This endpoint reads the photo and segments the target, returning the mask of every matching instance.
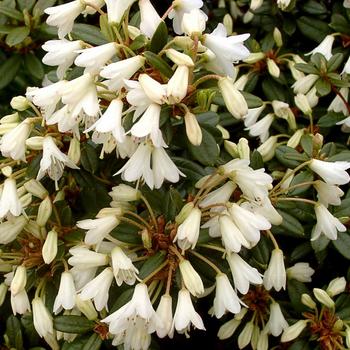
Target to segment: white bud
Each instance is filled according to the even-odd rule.
[[[79,163],[81,155],[80,143],[78,139],[74,137],[70,140],[70,142],[68,152],[68,156],[73,162],[73,163],[77,165]]]
[[[281,342],[288,342],[297,338],[304,329],[309,321],[310,320],[299,320],[294,324],[285,329],[281,337]]]
[[[3,135],[9,132],[17,126],[20,124],[16,122],[14,123],[9,123],[1,124],[0,127],[0,135]]]
[[[270,160],[274,157],[276,148],[277,146],[277,139],[279,139],[275,136],[271,136],[262,144],[257,148],[257,150],[261,155],[263,159],[264,162],[266,162]]]
[[[43,259],[46,264],[50,264],[55,258],[57,254],[58,246],[57,241],[58,239],[56,230],[52,230],[48,233],[42,248],[42,255]]]
[[[27,277],[26,268],[22,265],[21,265],[17,267],[10,285],[11,294],[15,295],[24,290],[27,281]]]
[[[117,202],[119,201],[124,202],[135,201],[140,199],[141,197],[141,192],[135,188],[132,187],[124,184],[122,184],[112,188],[112,191],[108,193],[113,199],[113,200]]]
[[[82,300],[79,294],[77,294],[76,297],[76,307],[90,320],[96,320],[98,316],[98,315],[93,305],[91,300]]]
[[[304,134],[304,129],[299,129],[291,136],[287,143],[287,146],[292,148],[296,148],[299,145],[301,138]]]
[[[238,143],[237,145],[237,149],[239,156],[239,158],[249,160],[250,158],[250,149],[248,140],[245,138],[240,138]]]
[[[334,296],[344,292],[346,288],[347,283],[345,278],[343,277],[340,277],[333,279],[329,284],[326,290],[329,296],[334,297]]]
[[[230,14],[228,13],[226,13],[223,19],[223,23],[226,29],[227,34],[228,36],[232,35],[233,31],[233,20]]]
[[[30,193],[36,197],[43,199],[48,195],[48,193],[44,186],[38,181],[34,179],[32,179],[24,183],[24,187],[26,190],[26,191]]]
[[[5,167],[1,169],[2,174],[7,177],[10,177],[12,174],[12,167],[8,166],[5,166]]]
[[[191,294],[197,297],[204,293],[204,288],[203,283],[200,276],[192,266],[190,262],[189,261],[184,259],[180,262],[179,266],[182,278],[185,285],[185,286]]]
[[[51,200],[49,196],[45,196],[47,197],[40,203],[37,216],[37,220],[36,221],[39,226],[44,227],[46,224],[52,213],[52,204]]]
[[[21,111],[25,111],[30,106],[29,102],[27,98],[23,96],[15,96],[17,97],[13,97],[10,103],[11,107],[16,110]]]
[[[245,59],[242,61],[249,64],[253,64],[259,61],[264,59],[265,57],[265,53],[261,52],[256,52],[258,53],[250,53],[249,57]]]
[[[281,47],[283,44],[282,34],[281,34],[280,30],[276,27],[275,26],[273,33],[273,37],[275,42],[277,46],[277,47]]]
[[[269,58],[266,59],[268,71],[271,76],[278,78],[280,75],[280,70],[278,66],[275,61]]]
[[[25,143],[27,147],[33,150],[42,150],[43,148],[43,143],[44,137],[40,136],[33,136],[35,137],[28,138]]]
[[[224,140],[228,140],[230,138],[230,134],[228,130],[220,125],[218,125],[220,124],[216,125],[216,127],[221,133],[222,137]]]
[[[6,295],[8,288],[6,284],[5,283],[1,283],[0,286],[0,308],[3,303],[4,303]]]
[[[202,140],[202,132],[196,117],[193,113],[187,112],[184,117],[185,125],[186,129],[186,133],[189,140],[193,145],[198,146],[201,144]]]
[[[237,145],[237,144],[232,142],[232,141],[225,140],[224,143],[224,147],[227,152],[234,158],[238,158],[239,156]]]
[[[178,66],[173,75],[168,82],[167,87],[167,96],[170,104],[173,104],[178,103],[185,97],[187,93],[188,85],[189,69],[187,65],[182,65]]]
[[[306,115],[310,115],[312,112],[312,110],[307,97],[303,94],[297,94],[294,99],[295,101],[296,106]]]
[[[194,63],[191,57],[174,49],[170,48],[172,49],[167,49],[165,52],[167,57],[176,64],[179,65],[184,65],[189,67],[193,67],[194,65]]]
[[[301,302],[306,306],[312,309],[316,309],[316,304],[312,298],[311,298],[309,294],[303,293],[301,297]]]
[[[0,124],[15,123],[19,122],[19,116],[18,112],[15,112],[15,113],[8,115],[5,116],[0,119]]]
[[[329,308],[334,308],[335,304],[331,297],[329,296],[325,290],[318,288],[314,288],[313,291],[315,297],[318,301],[324,305]]]
[[[190,203],[186,203],[182,208],[179,214],[176,216],[175,221],[178,225],[182,224],[189,215],[194,207],[194,206],[193,202],[188,202]]]

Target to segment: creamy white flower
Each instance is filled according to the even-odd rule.
[[[83,111],[89,116],[94,117],[98,115],[99,111],[99,106],[96,87],[94,82],[94,78],[90,73],[85,73],[79,77],[68,82],[59,90],[62,96],[62,103],[68,105],[71,114],[73,118],[79,115]]]
[[[176,0],[173,4],[173,8],[170,12],[168,16],[171,19],[173,19],[173,27],[176,34],[181,35],[183,32],[182,27],[183,17],[185,13],[189,13],[190,12],[194,9],[198,9],[202,7],[203,5],[203,1],[201,0]]]
[[[332,48],[334,41],[335,37],[332,35],[327,35],[317,47],[305,55],[312,55],[318,53],[322,54],[328,61],[332,56]]]
[[[66,271],[61,274],[60,287],[54,302],[53,311],[57,315],[62,309],[69,310],[73,308],[75,304],[76,294],[76,290],[72,274],[68,271]]]
[[[309,74],[304,77],[297,80],[292,86],[294,93],[296,94],[300,93],[301,94],[307,94],[309,91],[313,86],[317,80],[318,80],[319,76],[314,74]]]
[[[237,187],[234,182],[230,181],[228,181],[223,185],[215,190],[206,195],[199,203],[199,207],[204,208],[211,205],[220,203],[224,203],[228,202],[232,194],[236,188]]]
[[[85,269],[79,265],[72,267],[69,272],[73,275],[74,282],[76,287],[76,290],[80,290],[90,281],[95,277],[97,269],[97,267],[90,267]]]
[[[52,317],[46,307],[43,301],[40,297],[36,297],[32,300],[33,314],[33,323],[36,330],[40,337],[45,337],[49,334],[53,334],[53,322]]]
[[[175,328],[178,333],[182,334],[185,333],[188,337],[188,333],[190,329],[192,323],[196,328],[201,330],[205,330],[203,322],[199,314],[194,309],[189,291],[186,289],[181,289],[178,294],[177,304],[175,312],[174,317],[171,333],[171,338]]]
[[[0,151],[4,157],[9,157],[15,160],[19,160],[26,161],[25,156],[26,145],[26,141],[31,131],[31,123],[26,119],[23,121],[10,131],[3,135],[0,141]]]
[[[262,112],[265,108],[266,105],[264,104],[261,106],[256,108],[248,109],[248,110],[247,114],[243,117],[244,121],[244,125],[247,127],[249,127],[255,124],[257,121]]]
[[[139,3],[140,13],[141,18],[140,27],[141,33],[145,35],[149,38],[151,38],[162,20],[155,9],[152,4],[149,0],[139,0],[138,5]]]
[[[229,338],[234,334],[236,330],[239,326],[241,324],[241,320],[238,319],[234,318],[226,322],[220,327],[218,332],[217,335],[220,340],[224,340]]]
[[[241,258],[238,254],[234,253],[228,253],[226,257],[230,267],[232,274],[234,282],[235,287],[240,293],[245,294],[248,292],[250,283],[253,284],[258,285],[263,283],[262,276],[257,269],[251,266]]]
[[[216,276],[216,292],[213,304],[213,312],[217,318],[220,318],[228,311],[235,314],[240,312],[241,308],[240,301],[229,280],[226,274],[221,273]]]
[[[249,50],[243,45],[243,41],[249,38],[249,34],[238,35],[227,37],[226,27],[221,23],[219,23],[215,30],[210,34],[204,34],[204,45],[210,49],[215,55],[215,61],[225,74],[233,78],[233,63],[246,58],[249,56]]]
[[[102,77],[108,79],[108,80],[104,82],[110,90],[116,91],[120,89],[124,84],[124,79],[129,79],[144,65],[145,59],[144,57],[138,55],[133,57],[116,62],[108,65],[101,70],[100,75]]]
[[[337,277],[331,281],[327,287],[326,291],[329,296],[332,297],[344,292],[346,288],[347,284],[347,282],[345,278],[343,277]]]
[[[269,264],[267,269],[264,274],[264,280],[263,278],[264,287],[268,290],[273,288],[277,291],[281,290],[286,288],[286,272],[284,264],[284,258],[282,250],[275,248],[272,252]]]
[[[167,84],[167,91],[168,103],[173,104],[179,103],[186,95],[187,93],[188,85],[189,69],[187,65],[179,65],[170,79]]]
[[[189,261],[184,259],[180,262],[179,266],[182,278],[185,286],[189,291],[191,294],[198,297],[200,295],[204,293],[204,288],[203,283],[200,276],[192,266],[190,262]]]
[[[49,15],[46,21],[49,25],[58,27],[58,35],[60,39],[64,38],[67,34],[71,32],[73,28],[74,21],[80,14],[84,10],[85,6],[81,0],[75,0],[61,5],[45,8],[44,12]]]
[[[28,221],[23,215],[16,217],[10,217],[7,222],[2,222],[0,225],[0,244],[7,244],[11,242],[16,239],[17,235],[21,233]]]
[[[283,10],[283,11],[286,10],[289,5],[290,5],[291,1],[292,0],[277,0],[277,4],[279,8]]]
[[[183,250],[190,249],[188,248],[194,249],[198,240],[200,228],[201,214],[201,210],[195,206],[190,212],[184,221],[178,226],[176,235],[173,241],[174,242],[176,241],[179,247]]]
[[[158,327],[156,331],[159,338],[164,338],[171,330],[172,325],[173,321],[172,306],[172,297],[168,294],[164,294],[161,298],[159,304],[157,308],[156,313],[162,322],[162,327]]]
[[[328,111],[332,111],[338,113],[342,113],[346,116],[350,115],[349,114],[349,111],[346,105],[343,100],[338,96],[337,94],[327,109]],[[346,101],[348,100],[349,90],[349,88],[348,87],[344,87],[340,89],[339,93],[343,96]]]
[[[25,314],[26,312],[31,310],[30,304],[27,293],[26,293],[25,289],[21,290],[18,294],[14,295],[11,293],[11,297],[10,299],[12,311],[14,315],[19,314]]]
[[[79,134],[78,126],[82,118],[82,112],[77,116],[73,116],[70,110],[68,105],[64,105],[64,106],[56,111],[52,115],[46,114],[46,119],[47,125],[53,125],[57,123],[58,129],[61,133],[70,132],[74,133],[78,138]],[[27,142],[27,146],[30,147],[30,146]]]
[[[296,279],[297,281],[304,282],[311,282],[312,280],[311,276],[314,274],[315,270],[310,267],[309,263],[301,262],[299,262],[290,267],[286,269],[287,277],[290,279]]]
[[[77,222],[77,227],[88,230],[85,237],[84,242],[89,245],[99,244],[113,229],[119,225],[120,221],[115,215],[109,215],[104,217],[95,219],[90,219],[82,220]]]
[[[262,5],[263,4],[263,0],[251,0],[250,5],[250,9],[254,11],[255,10],[259,9]]]
[[[336,240],[338,231],[341,232],[345,232],[346,228],[339,220],[330,213],[324,205],[320,203],[316,203],[314,207],[315,211],[316,217],[317,222],[312,231],[311,238],[312,241],[316,240],[323,234],[331,240]]]
[[[307,325],[307,322],[308,324],[309,320],[299,320],[297,322],[285,329],[281,337],[281,342],[288,342],[296,338],[297,338]]]
[[[86,300],[93,299],[97,311],[101,311],[105,307],[108,311],[108,304],[107,306],[109,295],[109,290],[113,280],[113,273],[111,268],[107,267],[98,275],[84,286],[81,291],[80,296],[82,300]]]
[[[46,264],[50,264],[55,258],[57,254],[58,248],[58,239],[57,232],[53,229],[48,232],[48,233],[42,248],[42,255],[43,259]]]
[[[25,289],[25,286],[27,282],[27,272],[25,266],[21,265],[18,265],[14,273],[13,277],[11,281],[10,288],[11,294],[15,295],[19,293]]]
[[[317,180],[313,185],[317,191],[317,197],[320,203],[321,203],[327,207],[328,207],[329,204],[338,206],[342,203],[340,198],[344,195],[344,193],[339,187],[335,185],[331,185],[320,180]]]
[[[270,136],[267,140],[258,147],[257,150],[261,155],[264,162],[266,162],[270,160],[274,157],[276,148],[278,146],[277,141],[278,141],[278,137],[276,136]]]
[[[141,192],[136,188],[123,184],[119,184],[121,185],[115,186],[113,187],[111,192],[109,192],[109,194],[112,198],[113,200],[117,202],[117,201],[126,202],[139,200],[141,196]]]
[[[41,48],[47,52],[42,60],[44,64],[51,66],[58,66],[57,71],[57,77],[62,80],[67,70],[73,63],[78,54],[77,50],[82,49],[83,42],[79,40],[75,41],[70,41],[66,39],[59,40],[50,40],[46,42]]]
[[[317,95],[317,91],[316,87],[312,87],[308,93],[306,95],[307,98],[311,108],[313,108],[318,105],[319,97]]]
[[[108,22],[111,23],[120,23],[124,15],[124,14],[127,10],[136,0],[121,0],[115,1],[117,0],[105,0],[107,7]]]
[[[269,129],[271,125],[274,120],[274,114],[270,113],[269,113],[257,122],[254,124],[246,128],[251,136],[259,137],[261,142],[265,142],[268,139],[269,135]]]
[[[268,57],[266,58],[267,68],[269,73],[272,77],[279,78],[280,74],[280,69],[276,62],[272,59]]]
[[[70,249],[69,252],[72,256],[68,259],[68,263],[73,266],[83,270],[95,267],[107,265],[108,261],[108,256],[104,254],[98,253],[91,251],[86,247],[82,246],[77,246]]]
[[[288,324],[284,317],[280,307],[279,303],[273,301],[270,305],[270,316],[266,326],[268,330],[272,335],[276,337],[280,335],[288,326]]]
[[[113,273],[116,280],[118,286],[121,286],[124,281],[127,285],[132,285],[136,282],[137,275],[139,272],[137,268],[133,264],[130,258],[124,252],[120,247],[116,246],[112,251],[111,254]]]
[[[313,159],[309,165],[312,171],[318,174],[324,181],[330,185],[344,185],[350,181],[350,177],[346,170],[350,168],[350,162],[346,161],[342,161],[330,162]]]
[[[160,105],[167,101],[166,94],[166,85],[163,85],[148,75],[146,74],[140,74],[138,80],[144,92],[149,99],[154,102]]]
[[[184,14],[181,26],[181,31],[190,36],[195,35],[200,35],[205,30],[206,24],[207,19],[208,21],[208,16],[202,11],[196,8],[194,9],[193,9],[189,12]]]
[[[22,213],[23,209],[22,205],[17,192],[16,180],[12,178],[8,178],[4,181],[1,193],[0,202],[0,218],[3,218],[9,214],[11,214],[14,216],[18,216]]]
[[[56,182],[60,179],[62,175],[64,170],[64,166],[68,166],[70,168],[75,169],[79,169],[68,156],[61,152],[56,145],[53,138],[50,136],[45,136],[43,142],[43,154],[42,158],[40,162],[40,168],[37,176],[37,180],[42,179],[46,172],[50,178]]]
[[[170,49],[165,50],[166,56],[177,65],[185,65],[189,67],[193,67],[194,65],[194,63],[191,57],[184,53],[182,53],[174,49],[170,48]]]

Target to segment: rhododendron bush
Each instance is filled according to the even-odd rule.
[[[215,349],[350,349],[350,235],[349,146],[350,118],[349,90],[350,82],[350,2],[346,0],[232,0],[226,1],[178,0],[172,1],[124,0],[23,1],[6,0],[0,1],[0,87],[1,91],[0,148],[0,317],[1,349],[154,349],[202,346]]]

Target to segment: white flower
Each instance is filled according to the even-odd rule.
[[[310,115],[312,113],[312,109],[310,105],[309,101],[306,95],[298,93],[294,98],[295,103],[298,108],[306,115]]]
[[[228,181],[222,186],[213,191],[212,191],[203,198],[199,203],[199,207],[204,208],[211,205],[220,203],[224,203],[228,202],[232,194],[236,188],[237,187],[232,181]]]
[[[336,96],[331,103],[327,109],[329,111],[333,111],[337,113],[342,113],[346,116],[350,115],[349,114],[349,111],[346,105],[343,100],[338,96],[340,95],[336,95]],[[345,87],[344,87],[340,89],[339,93],[343,96],[346,101],[348,100],[349,90],[349,88]]]
[[[204,45],[210,49],[215,55],[215,62],[227,76],[233,77],[233,63],[246,58],[249,56],[249,50],[243,45],[243,41],[249,38],[249,34],[238,35],[227,37],[226,27],[221,23],[219,23],[216,29],[210,34],[204,34]]]
[[[289,5],[290,5],[291,1],[292,0],[277,0],[277,4],[279,8],[283,10],[283,11],[286,10]]]
[[[170,104],[174,104],[178,103],[185,97],[187,93],[188,85],[189,69],[187,65],[181,65],[179,66],[178,66],[173,75],[170,79],[167,84],[167,93],[168,101]]]
[[[93,299],[97,311],[101,311],[104,308],[108,309],[107,305],[109,296],[109,290],[113,280],[113,273],[111,268],[107,267],[98,275],[84,286],[81,291],[80,296],[82,300]]]
[[[25,266],[21,265],[19,265],[16,269],[13,276],[10,286],[10,288],[11,294],[15,295],[24,290],[25,286],[27,282],[27,272]]]
[[[183,17],[181,28],[182,32],[190,36],[195,35],[200,35],[205,30],[206,24],[207,19],[208,21],[208,16],[202,11],[196,8],[194,9],[193,9],[189,12],[184,14]]]
[[[25,289],[21,290],[18,294],[14,295],[11,293],[11,299],[10,297],[12,311],[15,316],[17,313],[22,314],[26,313],[26,312],[31,310],[30,304],[27,293],[26,293]]]
[[[123,282],[129,285],[133,285],[135,282],[139,271],[133,264],[131,260],[124,252],[120,247],[116,246],[112,251],[111,254],[113,273],[115,277],[118,286],[121,286]]]
[[[172,325],[173,321],[172,308],[172,297],[168,294],[164,294],[161,298],[159,304],[157,308],[156,313],[162,322],[162,327],[157,328],[156,332],[159,338],[164,338],[171,330]]]
[[[151,77],[147,74],[140,74],[139,78],[138,79],[141,86],[144,92],[149,99],[154,102],[161,105],[162,104],[167,101],[166,100],[166,85],[163,85]]]
[[[276,337],[280,335],[283,331],[285,329],[288,327],[288,324],[284,317],[280,307],[279,303],[273,301],[270,305],[270,317],[266,325],[266,326],[268,330],[272,335]]]
[[[23,209],[17,191],[16,180],[12,178],[6,178],[3,184],[3,187],[1,192],[0,203],[0,218],[3,218],[9,214],[11,214],[14,216],[19,216],[22,212]]]
[[[332,47],[335,37],[332,35],[327,35],[317,47],[305,55],[312,55],[318,53],[322,54],[328,61],[332,56]]]
[[[109,80],[104,82],[108,87],[111,90],[115,91],[120,89],[124,84],[124,79],[130,79],[143,65],[145,61],[144,57],[138,55],[130,58],[118,61],[119,62],[112,63],[103,68],[100,73],[100,76]]]
[[[281,288],[285,289],[286,285],[286,272],[284,264],[284,259],[282,250],[275,248],[272,252],[270,261],[267,269],[264,274],[264,280],[263,278],[264,287],[269,291],[272,287],[277,291],[281,290]]]
[[[343,2],[343,6],[346,8],[350,8],[350,0],[344,0]]]
[[[66,39],[59,40],[50,40],[46,42],[42,47],[42,49],[48,52],[46,53],[42,60],[44,64],[51,66],[58,66],[57,71],[57,77],[62,80],[67,70],[73,63],[75,59],[78,54],[77,50],[82,49],[82,41],[79,40],[75,41],[70,41]]]
[[[90,267],[85,269],[78,265],[70,269],[70,273],[73,275],[75,286],[76,286],[76,290],[81,290],[87,283],[93,279],[96,273],[97,269],[97,267]]]
[[[171,159],[163,147],[156,148],[156,146],[152,152],[152,163],[154,179],[154,188],[160,188],[165,179],[173,183],[175,183],[179,181],[180,176],[187,176],[181,172],[176,166]]]
[[[200,228],[201,214],[201,210],[195,206],[190,212],[184,221],[178,226],[176,235],[173,241],[177,241],[178,246],[183,250],[190,249],[188,248],[194,249],[198,240]]]
[[[301,94],[307,94],[309,91],[313,86],[317,80],[318,80],[319,76],[314,74],[309,74],[304,77],[297,80],[292,86],[294,93],[296,94],[300,93]]]
[[[184,259],[180,262],[179,266],[182,278],[186,288],[188,289],[191,294],[198,297],[200,295],[204,293],[204,288],[203,283],[200,276],[192,266],[190,262],[189,261]]]
[[[261,275],[256,268],[254,268],[242,259],[238,254],[234,253],[228,253],[226,257],[230,267],[232,274],[235,288],[241,293],[245,294],[249,291],[249,283],[257,285],[262,284],[263,282]]]
[[[266,162],[270,160],[274,157],[276,148],[278,145],[277,140],[278,142],[278,137],[276,136],[270,136],[267,140],[258,147],[257,150],[261,155],[264,162]]]
[[[199,314],[195,310],[192,303],[190,293],[185,289],[181,289],[178,294],[178,298],[171,332],[173,335],[174,329],[181,334],[185,333],[188,336],[189,329],[192,323],[196,328],[201,330],[205,330],[203,322]]]
[[[162,20],[153,6],[149,0],[139,0],[140,15],[141,17],[140,27],[141,33],[145,35],[149,38],[151,38]]]
[[[95,219],[90,219],[82,220],[77,222],[77,227],[88,230],[85,237],[84,242],[89,245],[99,244],[114,228],[118,226],[120,222],[118,218],[113,215],[109,215],[104,217]]]
[[[55,258],[57,254],[58,248],[58,238],[57,233],[53,228],[47,235],[44,243],[42,249],[42,255],[43,259],[46,264],[50,264]]]
[[[320,203],[321,203],[327,207],[328,207],[329,204],[338,206],[342,203],[340,198],[344,195],[344,193],[339,187],[335,185],[331,185],[320,180],[317,180],[314,184],[314,186],[317,191],[317,197]]]
[[[327,162],[315,159],[313,159],[309,165],[310,168],[321,177],[324,181],[330,185],[342,185],[346,184],[350,181],[350,177],[346,170],[350,168],[350,162],[346,161]]]
[[[37,180],[42,179],[47,172],[49,177],[56,182],[60,179],[63,174],[64,166],[67,166],[73,169],[80,169],[74,163],[73,161],[68,158],[68,156],[61,152],[56,145],[53,138],[50,136],[45,136],[43,142],[43,154],[42,158],[40,162],[40,168],[37,176]]]
[[[72,274],[68,271],[64,271],[61,275],[60,285],[59,290],[54,302],[53,311],[57,315],[62,309],[69,310],[73,308],[75,304],[76,294],[76,290]]]
[[[161,130],[159,128],[159,123],[161,108],[161,106],[155,103],[151,103],[146,110],[142,116],[132,127],[130,131],[132,135],[140,138],[149,135],[155,147],[162,147],[166,146],[165,142],[164,142]]]
[[[20,216],[16,217],[10,217],[9,220],[0,224],[0,244],[7,244],[11,242],[16,239],[17,235],[21,233],[28,221],[24,216]]]
[[[174,5],[168,17],[173,20],[173,27],[176,34],[181,35],[183,32],[182,27],[183,17],[185,13],[189,13],[190,12],[194,9],[198,9],[202,7],[203,5],[203,1],[201,0],[177,0],[172,4]]]
[[[62,95],[62,103],[68,105],[69,111],[73,118],[79,115],[83,111],[89,116],[94,117],[98,115],[99,111],[99,105],[97,96],[97,92],[93,77],[90,73],[85,73],[79,77],[68,82],[59,90]]]
[[[263,143],[264,142],[268,139],[269,135],[269,129],[271,125],[274,120],[274,114],[270,113],[269,113],[257,122],[254,124],[246,128],[246,130],[249,130],[249,134],[252,136],[259,137],[261,142]]]
[[[33,313],[33,323],[36,330],[40,337],[45,337],[50,334],[53,334],[53,324],[52,317],[44,304],[43,300],[39,297],[35,297],[32,301]]]
[[[4,157],[9,157],[15,160],[19,160],[26,161],[25,156],[26,145],[26,141],[31,131],[31,123],[26,119],[23,121],[10,131],[3,135],[0,141],[0,151]]]
[[[235,314],[239,313],[241,309],[240,301],[229,280],[226,274],[221,273],[216,276],[216,292],[213,304],[214,315],[218,318],[220,318],[228,311]]]
[[[320,203],[316,203],[314,207],[315,211],[316,217],[317,222],[312,231],[311,238],[312,241],[316,240],[323,234],[331,240],[336,240],[338,231],[341,232],[345,232],[346,228],[339,220],[330,213],[324,205]]]
[[[201,144],[202,140],[202,131],[197,119],[197,118],[194,114],[190,112],[186,112],[184,118],[186,133],[188,139],[193,145],[198,146]]]
[[[79,55],[74,62],[77,66],[81,67],[85,67],[84,73],[92,73],[90,74],[98,73],[101,69],[117,52],[117,48],[116,43],[113,42],[102,45],[77,51]]]
[[[296,338],[297,338],[307,325],[307,322],[308,324],[309,320],[299,320],[291,326],[285,329],[281,337],[281,342],[288,342]]]
[[[124,202],[135,201],[140,199],[141,197],[141,193],[138,189],[124,184],[119,184],[121,185],[115,186],[113,187],[111,192],[109,192],[109,194],[112,198],[114,201],[119,202],[117,201]]]
[[[83,269],[81,270],[88,269],[94,267],[103,266],[107,264],[108,260],[108,256],[104,254],[94,252],[83,246],[77,246],[70,249],[69,252],[72,256],[68,259],[68,263],[73,266],[77,266],[77,269]]]
[[[124,14],[127,10],[136,0],[105,0],[107,7],[108,22],[111,23],[120,23],[122,19]]]
[[[64,36],[71,32],[73,27],[74,21],[79,15],[83,10],[85,6],[81,0],[76,0],[60,5],[47,8],[43,11],[49,15],[46,21],[49,25],[58,27],[58,35],[61,40]]]
[[[347,282],[345,278],[343,277],[337,277],[330,282],[326,290],[327,294],[332,297],[344,292],[346,288],[347,284]]]
[[[247,114],[243,117],[244,121],[244,125],[247,127],[249,127],[255,124],[257,121],[260,115],[265,108],[266,107],[264,103],[262,106],[256,108],[248,109],[248,110]]]
[[[287,277],[290,279],[296,279],[297,281],[304,282],[311,282],[312,280],[311,276],[314,274],[315,270],[310,267],[309,263],[301,262],[299,262],[290,267],[286,269]]]

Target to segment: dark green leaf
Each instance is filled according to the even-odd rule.
[[[167,26],[164,21],[161,21],[158,26],[151,39],[150,47],[150,51],[156,53],[160,52],[165,45],[166,45],[168,37],[168,31]]]
[[[0,8],[0,14],[2,14],[8,17],[19,21],[23,21],[24,19],[23,14],[19,11],[13,8],[7,7],[9,6],[3,5],[1,3]]]
[[[289,297],[291,301],[294,308],[298,311],[305,311],[306,307],[301,303],[301,297],[303,293],[309,294],[309,292],[305,285],[301,282],[298,281],[294,279],[290,279],[292,280],[288,280],[287,288]]]
[[[290,186],[293,186],[301,184],[306,182],[310,182],[313,181],[314,177],[312,172],[307,171],[303,171],[299,173],[293,178],[293,179],[290,184]],[[289,193],[290,196],[298,196],[303,193],[309,189],[311,185],[309,184],[304,186],[303,186],[292,189]]]
[[[13,315],[12,315],[7,319],[6,326],[6,335],[8,336],[9,340],[11,346],[17,350],[22,350],[23,348],[23,342],[21,326],[20,321]]]
[[[40,60],[33,54],[30,53],[25,56],[24,60],[24,64],[27,72],[35,78],[39,80],[42,80],[44,76],[44,71],[43,66]]]
[[[129,288],[120,294],[116,301],[113,305],[111,309],[110,308],[110,313],[111,313],[117,310],[127,303],[132,297],[134,291],[134,287],[130,287],[132,288]]]
[[[308,158],[304,155],[298,152],[294,149],[290,147],[283,145],[277,147],[275,153],[276,157],[280,163],[281,162],[284,165],[288,167],[293,169],[301,163],[308,160]]]
[[[338,235],[337,240],[332,241],[332,242],[334,246],[340,254],[341,254],[346,258],[350,260],[350,234],[347,232],[339,232]]]
[[[345,150],[330,157],[326,160],[333,162],[338,161],[349,161],[350,157],[350,151]]]
[[[322,79],[318,79],[315,85],[316,88],[318,93],[320,96],[324,96],[330,93],[331,91],[331,84],[327,81]]]
[[[12,46],[14,46],[20,43],[29,35],[30,31],[28,27],[18,27],[10,31],[5,40],[7,45],[11,47]]]
[[[350,216],[350,197],[343,199],[340,206],[337,206],[333,214],[338,218]]]
[[[260,97],[254,95],[245,91],[241,91],[241,92],[247,103],[249,108],[256,108],[262,106],[263,102]]]
[[[164,60],[154,53],[149,51],[147,51],[143,53],[148,63],[152,66],[158,70],[164,75],[169,78],[173,75],[173,73],[172,69]]]
[[[345,34],[350,35],[350,29],[348,20],[345,17],[338,13],[334,14],[333,14],[331,18],[331,22],[329,25],[331,28],[338,32],[344,33]]]
[[[92,330],[95,325],[95,323],[94,322],[89,320],[82,316],[72,315],[65,315],[63,316],[59,316],[55,317],[53,321],[54,327],[56,330],[67,333],[71,333],[82,334],[88,331]]]
[[[346,118],[343,113],[338,113],[330,111],[331,112],[329,112],[321,117],[317,122],[317,125],[321,127],[330,127],[335,125],[340,121]]]
[[[306,242],[299,245],[294,249],[293,250],[291,254],[291,259],[292,261],[296,261],[304,258],[309,255],[312,251],[312,248],[310,242]]]
[[[180,194],[177,190],[172,187],[171,187],[165,196],[164,211],[166,221],[174,220],[175,216],[179,213],[184,204],[183,200]]]
[[[100,349],[100,348],[102,344],[102,340],[98,334],[94,333],[95,334],[92,334],[82,349],[83,350],[96,350]]]
[[[302,72],[306,73],[307,74],[314,74],[318,75],[319,73],[318,69],[311,63],[307,64],[303,63],[297,63],[296,65],[295,63],[295,68]]]
[[[327,9],[325,5],[322,3],[318,1],[314,0],[308,0],[302,5],[302,9],[306,12],[312,15],[321,15],[327,13]]]
[[[172,159],[176,165],[179,169],[181,171],[185,174],[188,180],[197,181],[201,178],[207,174],[201,166],[187,159],[179,157],[172,157]]]
[[[264,167],[264,164],[263,159],[260,153],[256,150],[255,150],[251,153],[250,160],[250,166],[255,170],[259,169]]]
[[[138,229],[129,225],[125,224],[121,224],[117,226],[117,228],[112,231],[111,235],[121,241],[126,243],[135,244],[140,244],[141,242],[141,238],[138,232]]]
[[[81,163],[85,170],[86,170],[91,173],[95,173],[97,171],[98,167],[98,162],[99,160],[94,147],[87,143],[82,149],[81,154]]]
[[[294,343],[287,349],[292,350],[309,350],[311,349],[309,345],[309,341],[307,340],[299,340]]]
[[[142,266],[139,273],[139,278],[143,279],[149,275],[159,267],[165,260],[166,256],[166,252],[164,251],[158,251],[156,254],[148,258]]]
[[[148,41],[148,39],[145,35],[141,34],[135,38],[131,44],[130,47],[131,50],[135,51],[144,47],[145,47]]]
[[[75,23],[73,27],[72,33],[71,33],[74,38],[82,40],[94,45],[101,45],[107,43],[106,39],[104,38],[99,29],[99,28],[93,25],[86,24],[80,23]]]
[[[5,61],[0,67],[0,89],[4,88],[5,87],[13,80],[16,75],[21,63],[21,57],[17,55],[14,55]]]
[[[302,147],[306,154],[310,157],[312,157],[313,151],[313,139],[311,135],[303,135],[301,138],[300,143]]]
[[[265,78],[262,83],[262,88],[265,95],[269,100],[287,101],[287,97],[286,90],[283,86],[275,81],[271,78]]]
[[[34,5],[36,1],[37,0],[17,0],[18,6],[19,4],[19,9],[22,11],[26,9],[27,11],[31,11],[31,10]]]
[[[210,112],[201,113],[196,115],[197,119],[197,121],[201,124],[208,124],[212,126],[216,126],[219,122],[219,117],[217,113],[209,111]]]
[[[335,54],[334,54],[327,63],[327,71],[330,72],[334,71],[340,66],[342,62],[344,57],[343,54],[339,53]]]
[[[267,265],[269,261],[270,257],[270,248],[269,241],[266,236],[261,236],[261,238],[259,242],[251,251],[253,256],[258,263],[262,265]]]
[[[307,37],[317,42],[321,42],[326,35],[330,33],[330,28],[329,30],[328,24],[318,19],[313,18],[311,17],[301,16],[301,17],[297,19],[297,25],[301,32]]]
[[[44,10],[49,7],[53,6],[56,2],[56,0],[37,0],[33,9],[33,15],[36,16],[41,16],[43,13],[44,15]]]
[[[289,214],[281,210],[278,210],[279,214],[283,217],[283,223],[278,226],[273,226],[273,232],[300,237],[304,235],[304,229],[300,222],[296,218]]]
[[[13,26],[5,25],[0,25],[0,34],[7,34],[13,30],[14,28]]]

